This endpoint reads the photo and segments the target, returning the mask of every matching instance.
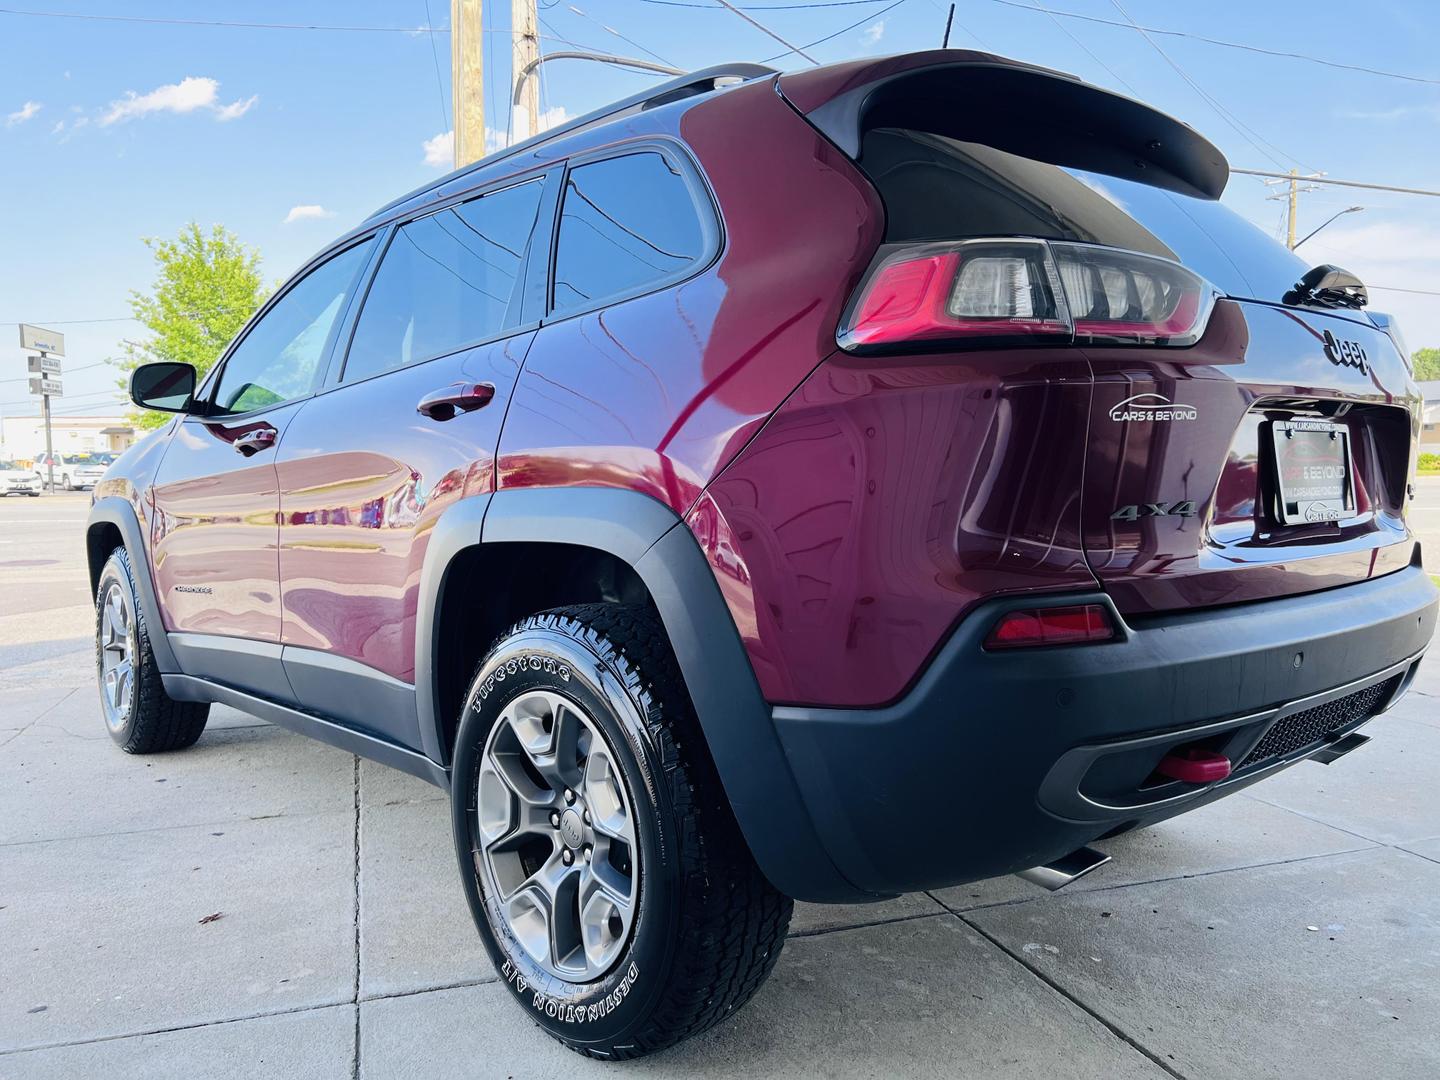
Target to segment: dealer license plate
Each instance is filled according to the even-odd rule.
[[[1272,421],[1271,428],[1277,484],[1277,515],[1284,525],[1342,521],[1356,515],[1349,430],[1341,425],[1320,420]]]

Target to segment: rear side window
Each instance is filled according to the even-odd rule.
[[[518,294],[525,253],[536,219],[543,183],[538,180],[504,189],[409,222],[398,229],[388,247],[368,293],[353,336],[343,379],[352,381],[450,353],[502,334]]]
[[[706,254],[708,237],[689,183],[678,167],[657,151],[643,151],[581,165],[568,172],[555,255],[553,310],[559,312],[591,308],[603,300],[633,295],[676,279],[695,265]]]
[[[370,253],[373,240],[366,240],[327,260],[290,288],[252,327],[226,360],[213,396],[210,412],[216,415],[239,414],[274,405],[308,394],[315,386],[341,309]]]

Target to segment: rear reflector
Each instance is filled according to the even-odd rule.
[[[883,248],[847,311],[837,338],[842,347],[858,351],[919,342],[993,345],[1031,342],[1190,345],[1202,336],[1216,291],[1203,280],[1178,264],[1151,256],[1094,245],[1023,239],[986,239],[956,243],[891,245]]]
[[[1012,611],[1001,617],[987,636],[984,647],[989,650],[1010,648],[1102,642],[1114,639],[1116,632],[1107,609],[1099,603]]]

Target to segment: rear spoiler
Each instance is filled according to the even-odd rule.
[[[981,52],[942,49],[849,63],[780,76],[778,86],[785,99],[849,157],[859,161],[864,132],[881,127],[899,127],[984,145],[1051,164],[1087,170],[1211,200],[1220,198],[1228,180],[1230,166],[1220,150],[1185,124],[1133,99],[1084,83],[1074,76]]]

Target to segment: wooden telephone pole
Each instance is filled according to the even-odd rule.
[[[485,153],[485,116],[483,90],[482,0],[451,0],[452,106],[454,121],[454,165],[459,168],[478,160]]]
[[[538,67],[540,56],[538,36],[536,0],[512,0],[512,86],[514,113],[513,141],[517,142],[539,133],[538,84],[539,80]]]

